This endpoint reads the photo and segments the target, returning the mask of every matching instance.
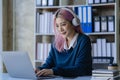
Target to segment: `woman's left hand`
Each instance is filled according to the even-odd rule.
[[[36,74],[38,76],[44,76],[53,75],[53,70],[51,69],[41,69],[43,70],[39,70]]]

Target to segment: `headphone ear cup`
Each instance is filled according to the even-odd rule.
[[[73,18],[72,23],[74,27],[75,25],[75,27],[79,25],[80,25],[80,20],[76,18]]]

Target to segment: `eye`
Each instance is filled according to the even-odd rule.
[[[66,26],[67,24],[65,22],[60,25],[62,26]]]
[[[65,26],[67,24],[65,23],[64,23],[60,26]]]
[[[59,27],[57,24],[56,27]]]

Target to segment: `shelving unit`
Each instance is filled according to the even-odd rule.
[[[105,45],[106,44],[107,47],[107,43],[115,46],[110,46],[112,47],[111,50],[112,48],[110,55],[108,55],[107,49],[106,47],[106,52],[104,53],[100,53],[102,54],[98,53],[98,54],[94,56],[113,56],[114,58],[114,63],[118,63],[120,66],[120,57],[119,53],[120,53],[119,49],[120,45],[118,44],[120,44],[120,40],[119,38],[120,34],[119,27],[119,16],[118,18],[119,12],[119,1],[117,0],[116,1],[115,3],[111,3],[97,4],[93,4],[91,5],[93,9],[93,16],[91,17],[98,16],[112,16],[110,15],[114,16],[115,24],[114,31],[110,32],[109,30],[108,32],[108,29],[110,26],[107,27],[107,31],[103,32],[105,31],[101,32],[103,31],[97,32],[95,32],[88,34],[91,38],[96,38],[91,40],[93,40],[93,44],[95,41],[97,44],[97,39],[101,39],[101,40],[103,39],[107,39],[104,41],[106,41]],[[99,44],[98,48],[99,50],[97,51],[100,51],[101,47],[100,49],[100,46],[103,48],[105,46],[100,45]],[[98,40],[98,45],[100,41]],[[101,25],[100,27],[102,27]]]
[[[115,51],[115,52],[108,56],[114,56],[115,58],[115,59],[114,63],[118,63],[119,67],[120,65],[120,54],[119,56],[120,51],[119,49],[120,45],[120,41],[119,36],[120,36],[119,25],[119,0],[115,0],[117,1],[114,3],[95,4],[88,4],[88,0],[86,0],[86,4],[82,4],[78,5],[77,3],[77,5],[73,4],[73,5],[69,3],[68,5],[64,5],[64,3],[62,6],[61,1],[63,0],[59,0],[59,5],[47,6],[36,6],[35,9],[35,17],[36,15],[35,20],[36,23],[35,28],[35,61],[36,63],[43,62],[44,62],[44,61],[48,54],[50,47],[51,41],[52,43],[54,38],[53,23],[53,18],[52,18],[54,13],[58,8],[65,7],[70,7],[74,9],[75,7],[86,6],[91,6],[92,8],[92,20],[94,16],[108,16],[112,15],[114,16],[115,24],[114,31],[110,32],[109,31],[101,32],[102,31],[98,32],[94,32],[94,30],[91,31],[93,32],[88,33],[84,33],[86,34],[91,38],[92,44],[92,50],[93,48],[93,44],[98,42],[99,42],[99,39],[103,40],[103,42],[104,40],[106,45],[108,42],[108,46],[110,44],[114,44],[115,46],[113,47]],[[46,18],[46,16],[44,18],[45,20],[41,20],[40,15],[52,15],[51,16]],[[93,56],[107,56],[107,52],[102,55],[98,54],[99,53],[94,53]],[[47,51],[47,48],[43,49],[44,46],[45,48],[45,46],[49,47]],[[94,24],[94,21],[92,21],[92,24]],[[99,44],[98,48],[98,50],[100,46]],[[91,27],[94,28],[94,25]],[[45,51],[46,52],[41,52],[41,51]],[[44,23],[48,23],[47,25]],[[41,47],[41,46],[42,44],[42,48],[39,47]],[[48,20],[49,21],[45,21],[47,20]],[[44,55],[44,60],[43,58]],[[72,3],[74,3],[73,1]],[[44,22],[41,22],[42,21]],[[49,30],[46,30],[47,29]],[[36,65],[37,67],[37,64]]]

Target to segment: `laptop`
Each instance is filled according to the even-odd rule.
[[[7,51],[0,53],[1,54],[2,60],[4,63],[6,67],[8,74],[12,77],[17,78],[32,79],[36,80],[39,79],[44,79],[42,78],[47,79],[45,78],[49,79],[47,78],[53,78],[53,76],[41,77],[36,77],[36,75],[34,71],[34,69],[30,60],[29,56],[27,52],[12,51],[9,51],[5,52]]]

